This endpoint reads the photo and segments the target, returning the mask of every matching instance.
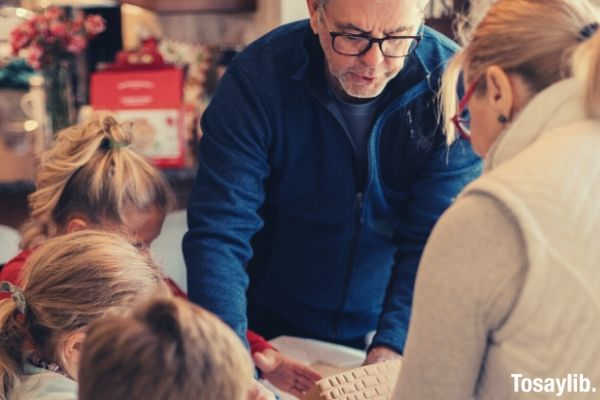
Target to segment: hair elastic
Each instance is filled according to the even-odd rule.
[[[7,281],[2,281],[0,284],[0,293],[9,293],[13,301],[15,302],[16,306],[20,313],[24,315],[26,310],[27,305],[24,293],[20,288]]]

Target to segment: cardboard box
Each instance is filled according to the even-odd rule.
[[[122,70],[103,71],[95,73],[91,76],[90,97],[91,106],[98,111],[108,111],[114,114],[120,123],[131,125],[134,133],[134,147],[141,153],[148,157],[156,165],[162,167],[183,167],[185,163],[184,157],[185,151],[184,137],[183,84],[183,72],[180,68],[169,67],[158,69]]]

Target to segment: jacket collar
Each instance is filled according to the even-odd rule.
[[[499,136],[490,149],[485,160],[485,172],[490,171],[517,155],[543,135],[555,129],[575,121],[584,119],[584,112],[582,102],[582,87],[574,77],[556,83],[545,89],[534,97],[526,106],[516,118],[514,122]]]

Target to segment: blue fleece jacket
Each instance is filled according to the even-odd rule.
[[[444,64],[457,48],[451,40],[428,28],[423,28],[423,39],[398,75],[385,88],[389,100],[379,112],[369,140],[367,175],[363,179],[349,138],[326,93],[324,57],[317,38],[312,33],[306,20],[280,27],[249,46],[232,62],[202,120],[203,138],[199,147],[199,168],[188,210],[189,230],[184,238],[183,248],[187,266],[190,299],[218,314],[243,338],[248,325],[247,314],[267,317],[264,326],[250,324],[261,333],[301,335],[341,343],[357,342],[370,330],[377,330],[372,345],[385,345],[402,352],[408,328],[415,276],[421,253],[432,227],[463,187],[481,173],[481,161],[462,139],[449,146],[439,125],[435,98]]]

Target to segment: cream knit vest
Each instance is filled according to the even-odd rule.
[[[572,79],[555,84],[536,96],[507,131],[495,143],[486,160],[486,171],[482,177],[467,187],[461,196],[467,196],[471,193],[484,193],[500,201],[512,212],[525,240],[528,268],[522,292],[505,324],[492,335],[482,374],[478,399],[497,399],[494,394],[512,392],[517,378],[510,374],[522,374],[524,378],[550,378],[567,379],[563,395],[548,393],[522,392],[529,387],[527,381],[509,398],[520,399],[555,398],[572,399],[600,399],[600,121],[584,120],[582,101],[583,89]],[[582,382],[580,377],[568,374],[582,374],[591,381],[591,386],[597,386],[597,393],[575,393],[574,381]],[[550,385],[549,380],[543,380],[544,385]]]

